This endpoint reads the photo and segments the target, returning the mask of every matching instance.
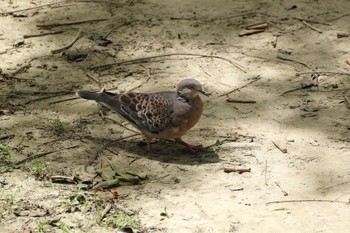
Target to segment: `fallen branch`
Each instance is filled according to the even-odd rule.
[[[45,29],[51,29],[51,28],[63,26],[76,25],[87,23],[96,22],[105,21],[110,20],[106,18],[102,18],[100,19],[95,19],[83,20],[70,22],[62,23],[43,24],[38,24],[37,27]]]
[[[251,172],[251,168],[224,168],[224,172],[226,173],[237,172],[239,174],[241,174],[245,172]]]
[[[23,35],[23,37],[24,39],[36,37],[40,37],[48,35],[54,35],[63,33],[65,31],[56,31],[54,32],[50,32],[35,34],[27,35]]]
[[[72,149],[77,147],[80,145],[76,145],[72,146],[66,148],[53,150],[52,151],[42,152],[28,157],[22,160],[18,161],[13,164],[18,165],[19,165],[25,162],[38,158],[43,157],[50,154],[64,150]]]
[[[103,68],[108,68],[112,66],[118,66],[124,64],[130,64],[134,63],[143,62],[150,60],[164,57],[177,56],[190,56],[197,57],[210,58],[214,58],[226,61],[240,70],[245,73],[247,72],[241,67],[241,66],[234,62],[226,58],[214,55],[207,55],[188,53],[169,53],[171,54],[166,54],[151,56],[142,58],[138,58],[129,60],[107,64],[102,65],[94,66],[89,69],[93,70],[97,70]]]
[[[234,89],[226,93],[220,95],[217,97],[220,97],[231,94],[232,93],[245,87],[259,80],[260,79],[261,79],[260,75],[258,75],[254,77],[253,80],[242,86]]]
[[[117,139],[109,142],[104,145],[96,152],[94,156],[88,163],[88,165],[92,164],[92,162],[93,162],[99,157],[100,153],[104,150],[109,146],[112,144],[125,139],[133,137],[140,135],[141,135],[141,133],[138,133],[131,135]]]
[[[291,200],[279,201],[275,201],[267,202],[266,205],[274,204],[287,203],[294,203],[301,202],[299,203],[306,202],[322,202],[335,203],[339,203],[349,205],[350,203],[350,202],[341,201],[331,200],[326,200],[314,199],[310,200],[306,199],[305,200],[301,199],[303,200]]]
[[[71,47],[80,39],[82,35],[82,31],[83,27],[81,27],[76,36],[71,43],[67,45],[62,48],[53,50],[50,52],[53,54],[59,53],[65,50],[70,48]]]
[[[314,27],[308,23],[306,21],[302,20],[302,23],[311,29],[320,33],[324,33],[322,31]]]
[[[283,148],[282,148],[277,144],[273,141],[272,142],[277,149],[278,149],[283,153],[287,153],[288,152],[287,149]]]

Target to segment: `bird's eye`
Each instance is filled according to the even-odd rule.
[[[189,86],[191,87],[189,88],[193,90],[195,88],[193,86]]]

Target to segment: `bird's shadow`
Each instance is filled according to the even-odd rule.
[[[132,154],[152,160],[155,160],[160,162],[169,163],[189,165],[193,165],[213,163],[217,163],[221,161],[217,153],[211,148],[205,148],[205,147],[201,150],[194,154],[188,151],[183,147],[175,142],[169,141],[157,141],[152,145],[157,149],[161,151],[157,154],[150,153],[147,149],[147,145],[145,141],[141,140],[137,142],[123,141],[116,142],[109,146],[109,150],[115,151],[121,154],[125,151],[126,152]]]

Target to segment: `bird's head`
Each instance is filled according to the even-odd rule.
[[[183,79],[177,86],[177,94],[181,97],[188,99],[192,99],[198,96],[199,93],[203,94],[207,96],[209,96],[209,94],[205,91],[203,90],[201,85],[197,80],[193,79]]]

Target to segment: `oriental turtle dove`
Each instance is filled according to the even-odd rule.
[[[164,139],[174,139],[185,147],[191,152],[195,153],[203,147],[200,145],[189,145],[180,138],[199,121],[203,110],[203,103],[199,95],[201,93],[208,96],[208,93],[203,90],[201,85],[197,80],[191,79],[183,79],[177,86],[176,91],[169,91],[153,93],[135,93],[117,94],[103,91],[99,92],[80,90],[75,93],[80,97],[89,100],[93,100],[113,110],[130,122],[144,134],[146,138],[148,148],[151,153],[157,153],[158,151],[154,149],[151,143],[151,138]]]

